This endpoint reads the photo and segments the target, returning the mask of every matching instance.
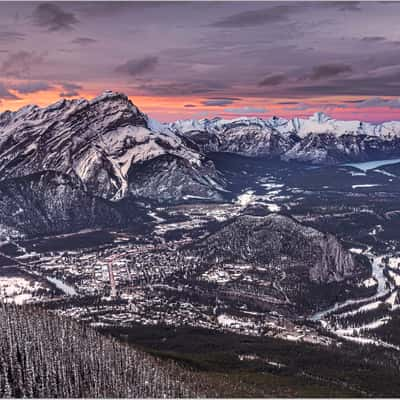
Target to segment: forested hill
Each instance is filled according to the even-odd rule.
[[[168,397],[196,397],[201,395],[200,389],[193,386],[197,380],[192,377],[190,372],[183,370],[171,362],[162,361],[106,336],[101,335],[94,330],[71,320],[56,316],[43,310],[27,307],[19,307],[8,305],[0,305],[0,398],[16,397],[63,398],[145,397],[157,398]]]

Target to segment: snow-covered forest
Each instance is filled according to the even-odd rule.
[[[13,305],[0,305],[0,398],[18,397],[37,398],[62,398],[147,397],[155,398],[168,397],[197,397],[201,394],[191,373],[171,362],[158,359],[107,336],[101,335],[93,329],[77,322],[51,314],[47,311],[31,307],[21,307]]]

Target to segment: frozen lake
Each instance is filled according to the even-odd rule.
[[[350,163],[343,164],[343,166],[348,166],[356,168],[364,172],[373,169],[383,166],[388,165],[399,163],[400,163],[400,158],[396,158],[398,159],[380,160],[364,162]]]

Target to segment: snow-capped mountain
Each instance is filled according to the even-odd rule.
[[[242,117],[230,120],[218,118],[195,121],[191,120],[178,121],[164,126],[164,131],[171,131],[177,134],[182,134],[196,142],[204,152],[229,152],[249,156],[274,157],[278,156],[285,160],[292,160],[315,163],[328,164],[347,161],[396,156],[400,155],[400,121],[394,121],[375,124],[358,121],[339,121],[331,118],[323,113],[316,113],[308,119],[296,118],[290,120],[274,117],[267,119],[252,117]]]
[[[309,119],[287,120],[275,117],[267,119],[241,117],[231,120],[218,119],[193,121],[179,121],[169,124],[163,124],[153,120],[139,110],[124,94],[108,91],[93,100],[61,100],[43,109],[30,104],[15,112],[6,111],[0,114],[0,231],[32,234],[62,232],[82,228],[121,225],[144,213],[137,202],[177,203],[204,200],[219,200],[223,198],[225,179],[206,154],[213,152],[230,152],[248,156],[269,157],[315,163],[334,163],[351,160],[366,160],[400,155],[400,122],[389,122],[377,125],[355,121],[336,121],[319,112]]]
[[[197,198],[217,200],[221,197],[223,181],[217,172],[212,161],[199,151],[198,146],[186,138],[170,131],[162,132],[151,130],[154,123],[121,93],[106,92],[93,100],[62,100],[47,107],[27,106],[15,112],[6,111],[0,114],[0,235],[11,236],[26,235],[30,236],[54,234],[90,228],[95,229],[114,226],[123,226],[139,219],[147,219],[142,203],[156,202],[178,203]]]
[[[77,176],[92,195],[115,201],[131,196],[144,197],[156,200],[179,201],[185,196],[195,195],[210,198],[218,198],[219,179],[211,162],[188,140],[171,132],[154,132],[150,128],[147,116],[138,110],[125,95],[106,91],[104,94],[90,101],[84,100],[62,100],[48,107],[27,106],[15,112],[7,112],[0,114],[0,175],[2,179],[19,177],[50,170]]]

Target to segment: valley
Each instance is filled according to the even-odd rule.
[[[0,2],[0,398],[59,399],[400,398],[400,41],[398,1],[132,1],[49,1]]]
[[[318,364],[335,354],[340,358],[350,351],[353,358],[362,357],[364,367],[374,371],[382,364],[390,375],[398,370],[400,302],[400,249],[399,226],[400,162],[387,151],[388,126],[364,129],[384,144],[378,158],[338,154],[331,147],[343,148],[342,137],[336,133],[339,142],[318,142],[318,146],[327,146],[329,159],[285,157],[309,137],[304,129],[349,128],[348,122],[335,123],[320,116],[298,122],[277,120],[204,121],[186,133],[186,125],[160,125],[142,113],[122,94],[107,92],[93,101],[63,101],[46,109],[30,108],[6,116],[4,132],[50,146],[57,136],[57,152],[37,149],[31,154],[28,142],[5,141],[0,151],[0,168],[7,172],[0,181],[0,293],[2,303],[39,307],[67,321],[72,320],[127,342],[159,357],[176,360],[213,380],[212,391],[231,394],[213,374],[226,373],[229,382],[237,373],[246,374],[237,394],[264,396],[271,392],[262,382],[266,373],[273,379],[287,379],[303,394],[331,394],[372,395],[376,393],[353,377],[342,381],[330,368],[321,375],[302,366],[300,357],[293,365],[278,355],[293,351],[321,354]],[[240,347],[215,353],[204,341],[200,350],[217,363],[216,367],[174,344],[171,348],[163,345],[173,331],[189,343],[195,335],[226,338]],[[39,118],[42,128],[34,127],[34,133],[18,129],[19,119]],[[263,342],[275,354],[273,360],[258,348]],[[250,341],[254,344],[244,351],[237,341]],[[144,340],[139,332],[147,332],[156,338]],[[245,379],[261,380],[253,389]],[[396,385],[388,385],[387,393],[395,393]],[[64,121],[53,125],[53,118]]]
[[[88,230],[81,233],[26,240],[12,239],[0,247],[3,256],[15,261],[1,268],[1,275],[26,274],[38,287],[24,289],[23,285],[6,297],[10,300],[26,295],[29,302],[42,302],[59,313],[87,322],[96,327],[146,325],[188,326],[257,336],[264,335],[287,340],[321,344],[326,346],[337,345],[347,340],[398,349],[398,344],[387,342],[376,333],[399,312],[399,270],[397,266],[400,244],[394,228],[400,216],[395,211],[395,197],[400,189],[396,174],[386,175],[375,170],[395,169],[395,165],[377,166],[361,175],[356,174],[357,166],[312,167],[227,155],[215,155],[213,159],[218,169],[223,171],[229,183],[226,201],[150,207],[148,213],[150,232],[123,230]],[[251,259],[208,259],[198,247],[229,224],[249,214],[255,220],[277,214],[289,216],[302,223],[336,235],[354,256],[361,259],[358,277],[303,286],[301,300],[291,287],[303,284],[292,272],[283,270],[284,258],[280,256],[278,265],[266,264],[265,254],[259,261],[251,252]],[[355,194],[349,188],[362,182],[380,182],[379,198],[374,187],[367,186]],[[210,244],[206,244],[206,252],[211,252]],[[222,246],[221,239],[217,239],[218,249]]]

